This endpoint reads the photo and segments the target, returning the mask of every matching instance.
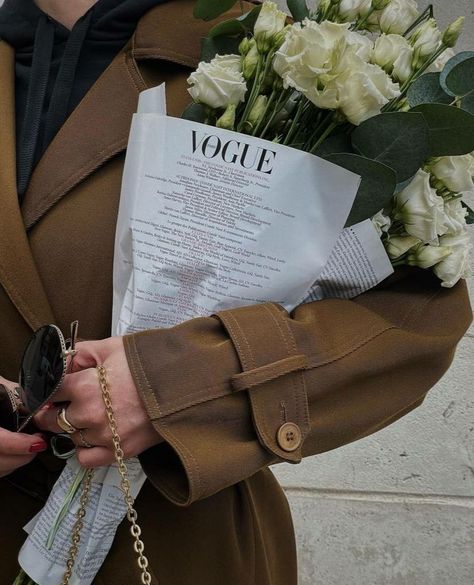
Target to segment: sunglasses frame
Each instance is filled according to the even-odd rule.
[[[75,346],[77,341],[78,323],[77,320],[71,323],[71,337],[66,340],[61,330],[54,324],[45,325],[39,328],[33,335],[35,335],[44,328],[49,327],[53,328],[58,335],[61,348],[61,356],[63,360],[62,376],[52,391],[44,401],[22,421],[17,430],[17,432],[21,432],[32,420],[35,415],[45,406],[58,391],[62,384],[70,366],[72,365],[72,359],[77,353]],[[32,336],[25,348],[22,359],[22,364],[27,351],[31,342]],[[26,392],[21,386],[21,373],[24,367],[20,367],[19,385],[23,392]],[[68,358],[72,358],[71,359],[68,365]]]

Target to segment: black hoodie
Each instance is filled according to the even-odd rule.
[[[20,201],[24,196],[34,167],[58,131],[89,89],[133,34],[138,21],[147,10],[167,0],[100,0],[79,19],[71,31],[42,11],[33,0],[6,0],[0,8],[0,38],[14,47],[16,56],[16,126],[17,148],[17,181]]]

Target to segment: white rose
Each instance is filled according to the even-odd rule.
[[[411,49],[410,45],[406,39],[402,36],[397,34],[381,34],[377,39],[375,43],[373,57],[373,62],[383,68],[389,73],[391,73],[395,62],[399,57],[401,52]]]
[[[435,190],[430,187],[430,175],[423,170],[419,170],[410,184],[401,192],[396,195],[395,199],[396,203],[395,218],[403,221],[406,231],[411,235],[418,238],[424,243],[429,243],[437,241],[437,237],[446,233],[447,229],[446,216],[443,199],[436,194]]]
[[[254,36],[258,45],[262,50],[267,51],[270,47],[273,39],[285,26],[287,15],[279,9],[277,5],[273,2],[266,0],[263,4],[254,27]]]
[[[391,0],[390,4],[382,10],[374,13],[369,19],[369,23],[380,30],[385,33],[403,34],[413,23],[419,16],[418,6],[416,0]]]
[[[445,202],[446,224],[448,229],[447,230],[446,235],[459,235],[465,232],[466,226],[466,217],[468,213],[467,209],[464,207],[459,199],[456,199]]]
[[[241,65],[241,59],[240,55],[217,55],[210,63],[202,62],[200,63],[197,70],[190,75],[188,79],[188,83],[193,86],[188,89],[195,102],[203,104],[215,109],[220,108],[226,108],[231,104],[236,105],[244,100],[247,88],[245,80],[242,74]]]
[[[451,58],[455,56],[455,51],[451,48],[447,48],[433,63],[428,70],[428,72],[441,72],[446,64]]]
[[[372,2],[371,0],[341,0],[338,7],[339,15],[343,21],[348,22],[353,22],[366,15],[370,10]]]
[[[410,40],[410,41],[413,46],[415,55],[415,59],[418,63],[424,61],[436,51],[440,45],[441,41],[441,33],[437,27],[435,19],[430,19],[420,26],[414,33]]]
[[[420,243],[419,239],[410,235],[401,235],[399,236],[390,236],[385,245],[387,253],[391,259],[395,260],[395,259],[399,258],[408,252],[412,248]]]
[[[470,191],[474,189],[474,184],[473,179],[474,171],[473,158],[469,153],[469,155],[440,157],[431,167],[431,172],[439,180],[452,192],[459,193]]]
[[[435,265],[448,256],[452,251],[450,247],[427,245],[420,244],[411,250],[408,256],[407,261],[408,265],[417,266],[423,269],[427,269]]]
[[[451,248],[451,253],[443,260],[434,267],[434,272],[442,282],[442,286],[446,288],[451,288],[462,278],[467,278],[473,274],[470,268],[470,253],[472,249],[472,244],[470,236],[466,233],[456,236],[445,236],[440,239],[440,246]]]
[[[387,232],[391,226],[391,218],[383,213],[383,209],[376,214],[376,215],[371,218],[371,220],[379,236],[382,236],[382,234]]]

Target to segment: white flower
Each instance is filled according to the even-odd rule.
[[[441,72],[446,64],[451,58],[455,56],[455,51],[451,48],[447,48],[433,63],[427,71],[430,72]]]
[[[446,214],[444,208],[444,202],[430,186],[430,175],[423,170],[419,170],[412,181],[403,191],[396,195],[395,199],[396,203],[395,218],[403,221],[406,231],[411,235],[418,238],[424,243],[429,243],[436,242],[438,235],[444,235],[447,231]]]
[[[263,4],[254,27],[254,36],[260,49],[267,52],[271,46],[274,36],[278,34],[285,26],[287,15],[279,9],[277,5],[273,2],[266,0]]]
[[[370,118],[379,114],[383,106],[389,101],[400,94],[399,87],[380,67],[366,62],[355,55],[350,55],[345,61],[344,71],[326,86],[326,91],[335,91],[337,95],[339,108],[351,123],[358,125]],[[313,102],[318,104],[317,99]]]
[[[371,0],[341,0],[338,7],[339,15],[343,21],[348,22],[353,22],[366,15],[370,10],[372,2]]]
[[[383,233],[388,231],[391,226],[391,218],[383,213],[383,210],[381,210],[374,216],[373,216],[371,220],[379,236],[382,236]]]
[[[423,269],[427,269],[435,265],[448,256],[452,251],[450,247],[427,245],[420,244],[411,250],[408,256],[407,263],[413,266],[417,266]]]
[[[442,286],[446,288],[451,288],[462,278],[467,278],[473,274],[470,268],[470,253],[472,249],[472,243],[469,234],[465,233],[464,234],[453,236],[446,235],[440,239],[440,246],[446,247],[451,249],[451,253],[447,257],[434,267],[434,272],[442,282]]]
[[[410,235],[402,235],[398,236],[390,236],[385,245],[387,253],[391,259],[396,259],[407,253],[411,248],[420,244],[420,240],[417,238]]]
[[[456,199],[445,202],[446,224],[448,229],[447,230],[446,235],[459,235],[465,232],[466,228],[466,217],[468,213],[467,209],[464,207],[459,199]]]
[[[441,34],[434,19],[430,19],[421,25],[414,33],[410,39],[410,41],[413,46],[415,54],[415,60],[418,62],[426,60],[426,58],[432,55],[438,48],[441,42]]]
[[[396,80],[403,83],[409,78],[412,73],[413,50],[409,43],[403,36],[396,34],[382,34],[376,39],[373,56],[373,62],[381,67]]]
[[[274,69],[282,77],[285,88],[291,87],[301,92],[318,107],[329,109],[340,109],[352,123],[359,124],[364,120],[379,113],[382,107],[391,99],[399,95],[399,86],[393,82],[381,68],[368,62],[372,56],[373,46],[371,40],[366,37],[349,30],[350,24],[338,24],[326,21],[320,24],[306,19],[303,24],[294,24],[274,60]]]
[[[401,51],[394,64],[392,75],[393,79],[401,83],[403,83],[409,79],[413,72],[413,49],[409,48]]]
[[[380,11],[375,12],[369,19],[369,23],[385,33],[403,34],[419,16],[418,6],[416,0],[392,0],[386,8]]]
[[[190,75],[187,82],[192,86],[188,90],[195,102],[209,106],[212,108],[226,108],[231,104],[236,105],[244,100],[245,95],[247,88],[241,69],[241,59],[240,55],[217,55],[210,63],[202,62],[200,63],[197,70]]]
[[[473,157],[469,154],[466,155],[442,157],[438,159],[431,166],[431,173],[439,180],[451,191],[457,193],[467,192],[474,189],[473,174],[474,176],[474,168]]]
[[[406,39],[402,36],[397,34],[381,34],[377,39],[375,43],[373,55],[373,62],[381,67],[390,73],[393,67],[393,65],[399,56],[401,52],[407,49],[410,49],[410,45]]]

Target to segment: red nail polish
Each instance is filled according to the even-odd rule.
[[[37,453],[45,451],[47,449],[47,445],[46,442],[42,441],[35,443],[30,447],[29,452],[32,453]]]

